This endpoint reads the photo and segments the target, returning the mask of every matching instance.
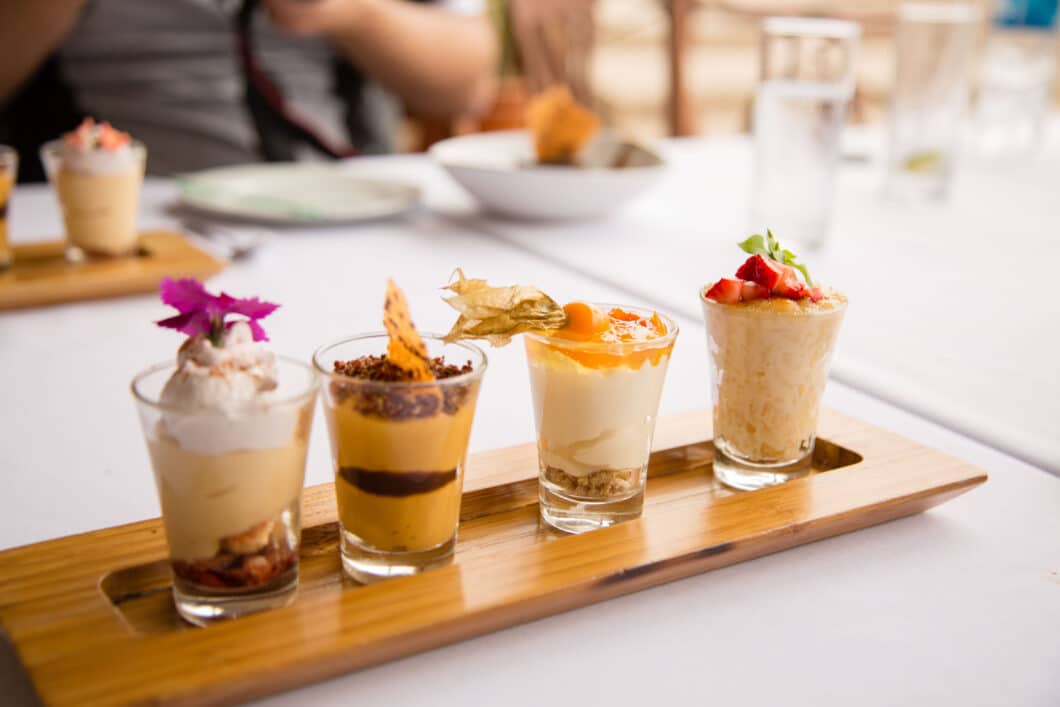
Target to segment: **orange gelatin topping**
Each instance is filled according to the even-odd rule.
[[[652,347],[649,343],[669,334],[668,327],[656,311],[649,317],[615,307],[604,311],[584,302],[571,302],[563,307],[568,319],[565,326],[546,333],[550,338],[570,341],[573,345],[555,344],[551,345],[528,341],[528,345],[534,346],[541,345],[570,357],[586,367],[597,368],[620,366],[640,368],[646,360],[656,365],[663,356],[670,353],[673,345]],[[649,344],[643,348],[635,347],[624,351],[621,344]],[[585,343],[586,347],[579,347],[578,343]]]

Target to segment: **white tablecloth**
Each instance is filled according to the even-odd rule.
[[[1060,701],[1060,573],[1060,481],[1009,456],[875,400],[840,383],[830,385],[827,403],[971,461],[992,473],[988,484],[929,513],[695,577],[274,697],[263,704],[415,704],[670,703],[862,705],[927,704],[1054,706]],[[663,414],[707,405],[706,343],[694,309],[696,285],[734,267],[740,257],[727,244],[740,234],[737,225],[708,226],[665,207],[667,187],[614,221],[552,231],[498,226],[477,216],[464,196],[419,157],[363,161],[351,168],[423,180],[431,208],[400,221],[277,234],[252,260],[230,266],[211,285],[235,293],[261,295],[285,304],[267,323],[277,351],[305,358],[317,345],[348,332],[377,328],[384,278],[391,274],[408,292],[417,324],[439,330],[452,320],[436,289],[457,265],[500,282],[534,282],[561,298],[673,302],[682,328],[662,406]],[[153,485],[127,385],[135,370],[172,356],[180,337],[150,324],[167,313],[152,295],[0,314],[0,366],[5,403],[0,445],[5,451],[5,493],[0,496],[0,548],[158,515]],[[528,441],[534,437],[522,348],[493,350],[471,444],[477,450]],[[13,203],[15,240],[59,231],[47,190],[19,190]],[[874,295],[826,257],[817,264],[821,274],[852,293],[843,359],[852,360]],[[173,186],[155,181],[145,190],[144,226],[165,224]],[[326,482],[331,476],[326,433],[317,418],[306,483]],[[725,255],[688,263],[691,239],[700,237],[705,251],[725,247]],[[713,158],[704,163],[703,193],[727,178],[712,171]],[[996,366],[1018,368],[1019,353],[999,346]],[[11,694],[12,667],[0,671],[0,694]],[[1021,417],[1023,407],[996,408],[997,418]],[[712,154],[714,147],[689,145],[690,158]],[[706,214],[725,206],[712,199],[698,204]]]

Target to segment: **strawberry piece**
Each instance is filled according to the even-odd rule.
[[[797,277],[793,269],[782,265],[783,273],[780,282],[773,289],[773,293],[779,296],[791,299],[799,299],[807,295],[807,288]]]
[[[765,299],[770,297],[771,293],[770,289],[755,282],[748,282],[746,281],[742,283],[741,297],[742,301],[749,301],[759,299]]]
[[[824,291],[819,287],[812,287],[807,290],[806,293],[811,299],[815,303],[827,297]]]
[[[771,290],[775,290],[777,286],[781,281],[784,274],[784,266],[777,263],[760,255],[753,255],[735,272],[738,278],[755,282]]]
[[[723,278],[718,281],[705,293],[705,297],[713,300],[719,303],[734,304],[741,301],[743,287],[744,283],[740,280],[727,278]]]
[[[108,122],[104,122],[99,126],[98,133],[99,148],[106,150],[116,150],[127,144],[130,140],[130,136],[126,133],[114,129]]]

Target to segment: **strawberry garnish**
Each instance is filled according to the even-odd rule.
[[[757,299],[765,299],[771,297],[771,292],[769,288],[755,282],[744,281],[742,284],[741,297],[742,301],[749,301]]]
[[[720,303],[733,304],[740,302],[742,299],[743,281],[735,279],[723,278],[718,281],[705,293],[705,297]]]
[[[127,133],[114,129],[108,122],[104,122],[99,126],[98,133],[98,143],[100,148],[106,150],[117,150],[130,142],[130,137]]]
[[[805,296],[807,288],[798,278],[793,269],[781,265],[783,269],[781,279],[773,289],[773,293],[779,296],[791,299],[798,299]]]
[[[703,296],[722,303],[734,303],[774,297],[781,297],[796,300],[808,297],[815,303],[828,296],[825,290],[814,285],[805,266],[799,262],[795,254],[783,248],[776,240],[771,231],[767,231],[767,236],[753,235],[738,245],[751,255],[735,273],[738,279],[722,278],[707,290]],[[802,274],[804,281],[800,279],[796,271]]]
[[[757,254],[750,257],[736,272],[736,277],[757,283],[773,291],[783,276],[782,266]]]

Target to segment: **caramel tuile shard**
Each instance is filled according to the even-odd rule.
[[[415,381],[430,381],[435,379],[430,369],[430,360],[427,354],[426,347],[411,321],[408,304],[403,292],[392,280],[388,278],[384,312],[384,323],[389,339],[387,350],[387,359],[395,365],[409,372]]]
[[[567,316],[563,309],[553,299],[536,287],[519,285],[503,287],[491,287],[485,280],[467,278],[459,267],[455,272],[457,279],[444,288],[456,294],[443,299],[461,314],[444,339],[448,343],[466,339],[484,339],[497,348],[510,342],[511,337],[526,331],[540,331],[561,328],[566,324]]]

